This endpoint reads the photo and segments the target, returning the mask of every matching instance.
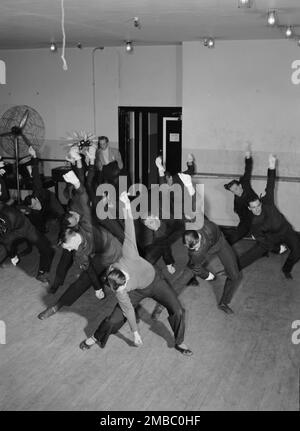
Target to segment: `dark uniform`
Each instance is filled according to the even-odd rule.
[[[207,279],[209,275],[209,270],[204,266],[209,257],[213,255],[217,255],[224,267],[227,277],[225,282],[223,294],[220,301],[220,305],[224,305],[228,306],[233,296],[241,281],[242,276],[238,268],[236,257],[231,247],[226,240],[223,234],[218,226],[206,218],[205,217],[203,227],[197,231],[201,236],[200,248],[197,250],[188,250],[190,260],[188,265],[192,270],[195,275],[203,279]]]
[[[294,265],[300,258],[300,237],[276,206],[274,200],[274,194],[276,171],[275,169],[268,169],[268,177],[265,197],[261,198],[262,210],[259,216],[253,216],[251,228],[251,232],[254,236],[257,243],[239,258],[239,265],[241,269],[249,265],[261,257],[267,252],[275,249],[282,244],[286,244],[290,250],[290,253],[281,271],[289,275]]]
[[[249,233],[253,217],[252,213],[248,208],[248,203],[251,199],[255,199],[257,195],[251,186],[251,175],[252,171],[253,161],[252,157],[248,158],[245,158],[245,168],[244,175],[240,177],[239,182],[242,186],[243,192],[241,196],[234,195],[234,211],[239,217],[240,221],[237,227],[229,228],[223,228],[222,230],[228,242],[232,245],[237,242]],[[228,191],[230,188],[230,183],[224,186]]]
[[[49,272],[54,253],[49,240],[34,227],[27,217],[14,207],[4,205],[0,210],[0,222],[4,229],[0,238],[0,243],[2,246],[1,251],[0,262],[4,260],[8,254],[11,258],[14,250],[16,242],[22,239],[26,240],[27,242],[36,246],[40,254],[39,273]]]

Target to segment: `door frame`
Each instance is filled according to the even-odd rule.
[[[135,168],[138,166],[139,170],[139,152],[140,138],[148,144],[148,123],[147,121],[148,113],[154,113],[158,114],[157,132],[158,140],[158,153],[163,154],[166,138],[164,135],[164,123],[163,118],[167,116],[170,120],[174,118],[181,120],[182,116],[182,107],[176,106],[165,107],[149,106],[118,106],[118,136],[119,148],[124,164],[125,169],[129,171],[130,163],[130,154],[128,144],[126,141],[126,128],[130,126],[126,124],[128,112],[133,112],[134,118],[135,140],[134,144],[135,164]],[[142,152],[142,164],[148,164],[148,150]],[[148,171],[144,168],[142,175],[142,180],[146,185],[148,176]],[[134,181],[136,181],[141,174],[134,169]],[[142,136],[140,130],[139,117],[141,113],[142,121]]]

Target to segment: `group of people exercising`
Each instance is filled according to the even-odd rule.
[[[138,307],[143,298],[152,298],[157,304],[152,315],[156,319],[163,308],[167,309],[169,323],[174,335],[176,350],[186,356],[193,355],[192,351],[185,343],[185,312],[178,295],[187,284],[198,284],[200,279],[211,281],[216,276],[207,269],[207,264],[212,256],[217,255],[223,265],[226,278],[218,308],[226,314],[232,314],[231,301],[242,280],[242,269],[271,252],[290,251],[281,271],[286,279],[290,279],[293,266],[300,258],[300,237],[275,204],[274,193],[276,174],[276,158],[270,154],[266,191],[264,197],[259,197],[251,187],[252,158],[249,150],[245,155],[245,174],[238,180],[232,180],[223,187],[234,194],[234,211],[238,214],[240,221],[237,227],[225,228],[217,225],[208,219],[204,213],[199,218],[203,201],[191,179],[196,169],[193,155],[188,156],[186,171],[178,173],[167,173],[160,156],[155,161],[160,184],[165,186],[159,191],[169,194],[170,210],[166,218],[161,210],[156,213],[150,210],[136,217],[133,213],[132,193],[120,189],[120,178],[127,175],[119,152],[109,147],[109,139],[102,135],[98,140],[98,149],[93,143],[81,150],[79,145],[73,145],[66,156],[71,165],[70,170],[64,176],[66,183],[65,195],[69,201],[64,208],[52,192],[43,188],[39,173],[37,155],[33,147],[28,148],[32,160],[29,164],[33,193],[26,198],[21,207],[11,202],[5,186],[5,164],[0,160],[0,263],[8,257],[15,266],[23,254],[30,251],[33,245],[37,247],[40,257],[37,279],[48,284],[48,294],[56,294],[65,281],[66,276],[72,265],[77,265],[81,273],[54,303],[39,314],[39,319],[44,320],[55,314],[63,307],[70,306],[92,286],[97,300],[102,300],[110,290],[117,301],[110,315],[103,319],[93,334],[79,344],[82,350],[87,350],[97,343],[104,348],[110,335],[116,333],[127,320],[133,335],[133,342],[137,347],[143,343],[138,327]],[[172,251],[172,245],[179,240],[186,247],[189,259],[187,266],[181,274],[172,284],[157,262],[162,258],[170,275],[176,271],[176,264]],[[58,220],[60,225],[58,242],[61,253],[53,281],[49,282],[49,274],[55,252],[46,234],[46,221],[51,216]],[[252,235],[254,245],[239,257],[231,246],[248,235]],[[192,215],[185,212],[186,206],[180,202],[180,212],[178,195],[171,193],[176,184],[182,191],[182,196],[188,196],[191,200],[194,211]],[[99,193],[99,185],[108,184],[114,187],[115,194]],[[106,210],[107,218],[99,217],[99,205]],[[20,252],[22,242],[28,247]]]

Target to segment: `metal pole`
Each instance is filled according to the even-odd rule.
[[[101,46],[94,48],[92,52],[92,77],[93,95],[93,132],[96,137],[96,104],[95,85],[95,61],[94,57],[96,49],[97,50],[102,50],[105,48]]]
[[[15,136],[15,150],[16,168],[16,174],[17,192],[17,199],[19,205],[20,203],[20,191],[19,174],[19,151],[18,142],[18,138],[19,137]]]

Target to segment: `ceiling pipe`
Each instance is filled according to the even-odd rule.
[[[98,50],[102,50],[105,48],[102,46],[98,46],[100,47],[95,47],[92,52],[92,84],[93,90],[92,88],[93,96],[93,133],[95,137],[96,135],[96,104],[95,85],[95,52]]]

